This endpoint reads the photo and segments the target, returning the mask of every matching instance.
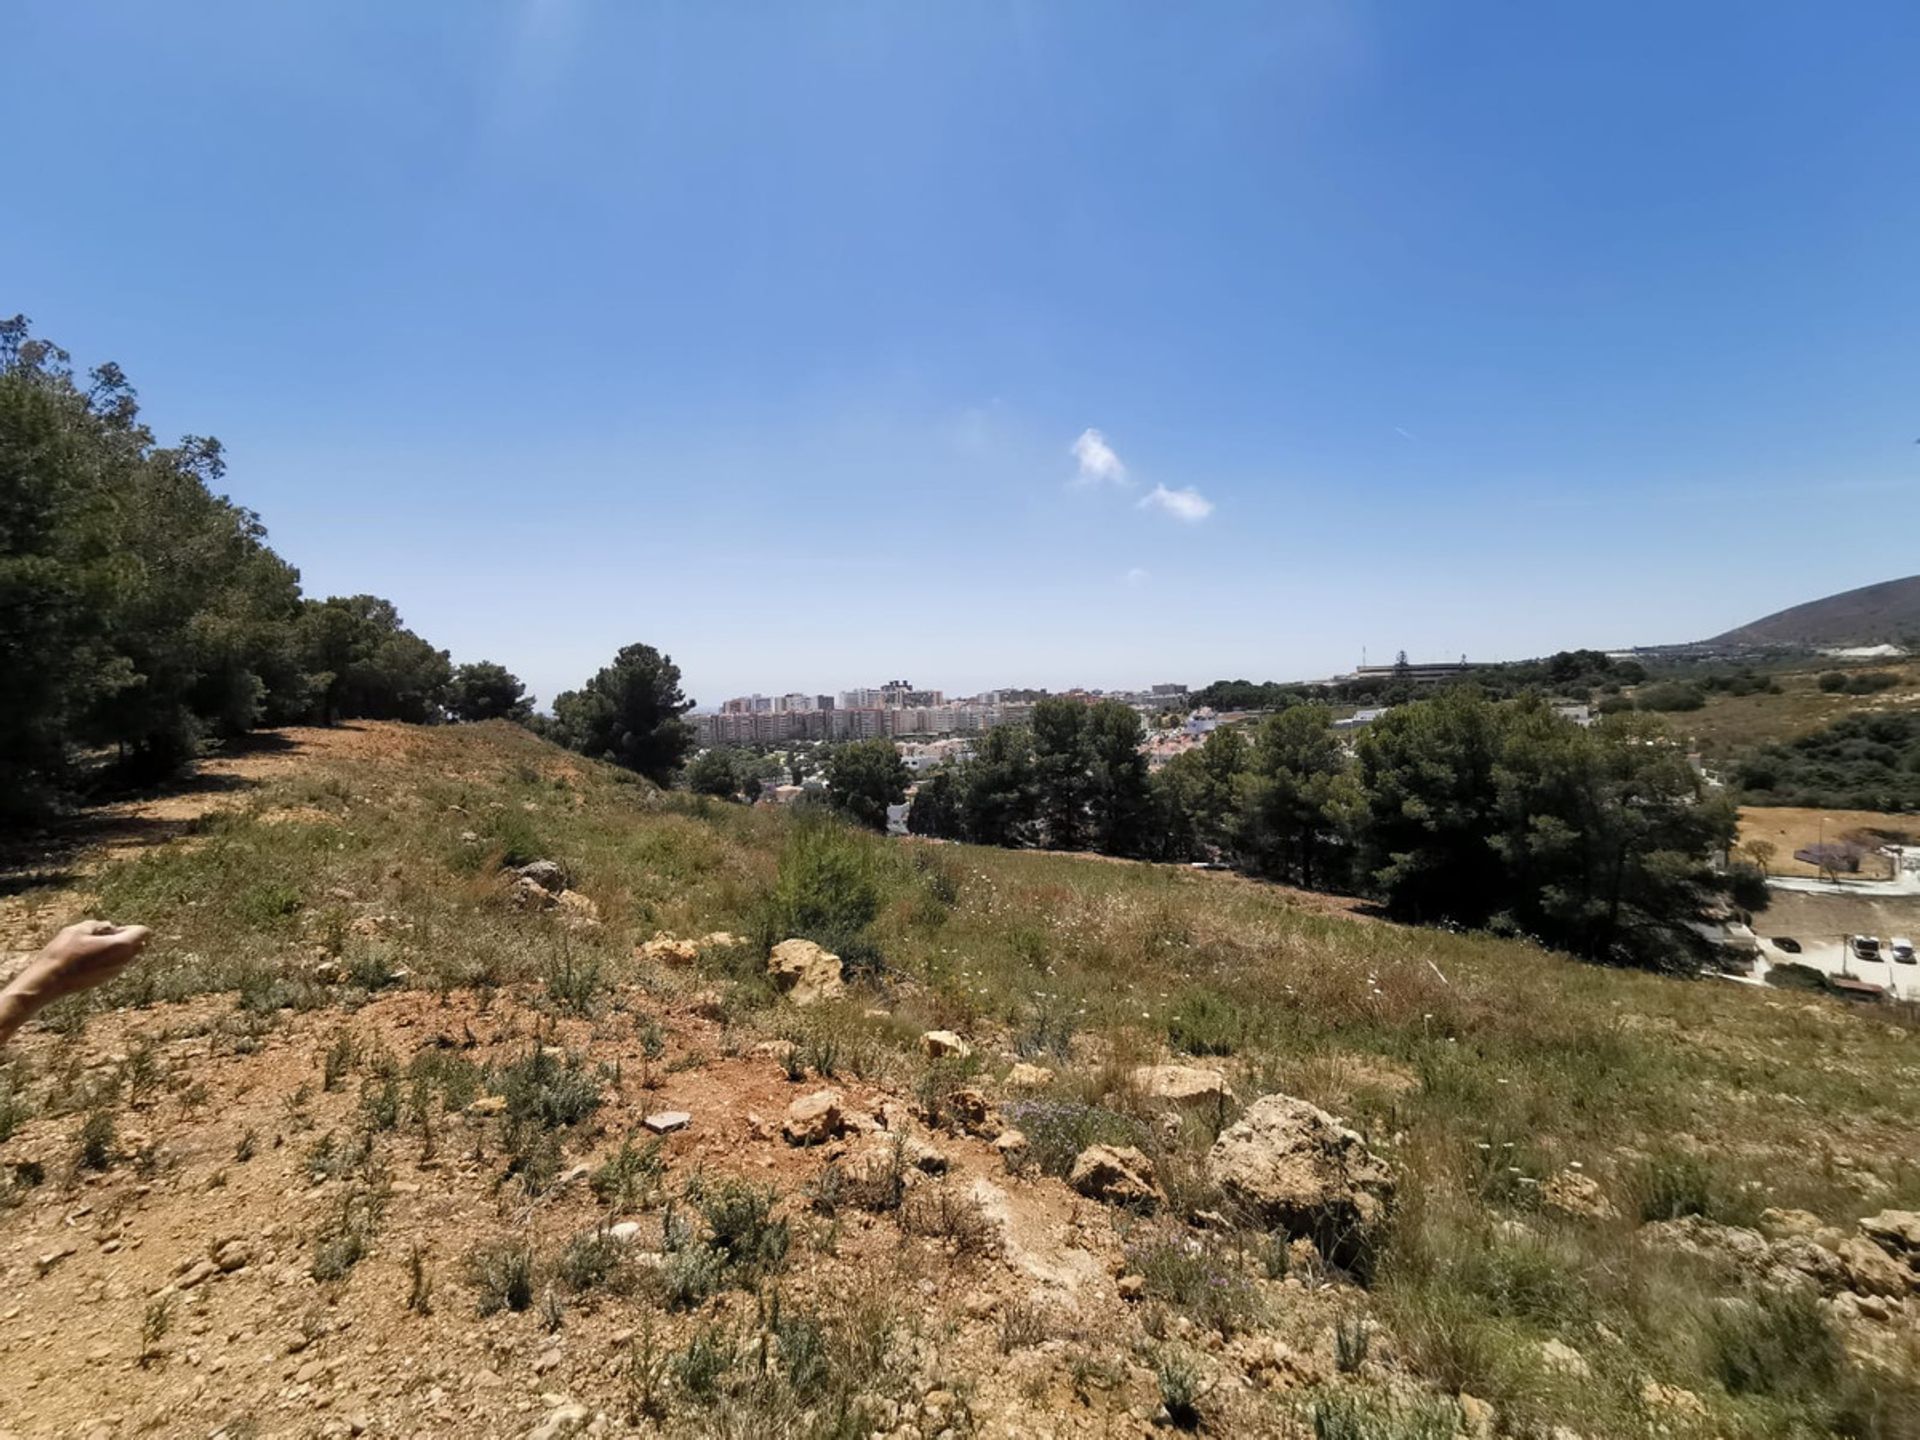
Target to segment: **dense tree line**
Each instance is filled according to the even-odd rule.
[[[219,441],[193,436],[163,447],[140,420],[135,392],[119,367],[107,363],[78,378],[65,351],[33,336],[23,316],[0,323],[0,814],[18,816],[43,810],[74,784],[78,757],[102,753],[135,778],[164,775],[188,761],[206,739],[235,736],[257,725],[363,716],[426,720],[526,713],[520,684],[497,666],[452,667],[448,656],[405,628],[391,604],[372,596],[303,598],[297,571],[270,548],[258,516],[214,492],[226,469]]]
[[[1718,865],[1735,836],[1733,807],[1706,792],[1697,773],[1656,722],[1628,714],[1588,729],[1560,718],[1537,697],[1498,702],[1470,689],[1457,688],[1392,710],[1345,746],[1327,705],[1307,701],[1283,708],[1250,730],[1223,728],[1149,777],[1138,753],[1139,718],[1125,706],[1046,702],[1026,727],[1000,727],[984,734],[973,758],[922,781],[908,820],[913,833],[993,844],[1074,847],[1155,860],[1220,859],[1255,874],[1308,886],[1350,888],[1375,898],[1395,917],[1524,933],[1591,958],[1662,967],[1700,957],[1703,943],[1689,925],[1728,901],[1756,908],[1765,900],[1756,878]]]
[[[1920,715],[1899,711],[1853,713],[1812,734],[1781,744],[1768,745],[1742,759],[1733,777],[1747,803],[1821,808],[1902,811],[1920,810]]]
[[[1192,703],[1224,711],[1269,711],[1312,702],[1357,705],[1398,705],[1432,694],[1437,690],[1466,686],[1492,698],[1512,698],[1532,694],[1584,701],[1640,683],[1648,677],[1644,666],[1633,659],[1616,659],[1598,650],[1561,651],[1542,659],[1477,666],[1436,686],[1415,684],[1409,677],[1390,674],[1316,684],[1219,680],[1192,695]]]

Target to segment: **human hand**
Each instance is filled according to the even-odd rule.
[[[147,927],[137,925],[121,926],[93,920],[79,922],[63,929],[31,960],[10,989],[19,989],[38,1006],[98,986],[120,974],[142,952],[152,933]]]

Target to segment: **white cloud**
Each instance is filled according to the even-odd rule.
[[[1172,490],[1160,483],[1139,502],[1141,508],[1156,508],[1175,518],[1188,523],[1197,523],[1207,518],[1215,508],[1213,503],[1191,487]]]
[[[1126,571],[1125,580],[1127,586],[1137,588],[1145,583],[1149,578],[1150,572],[1140,567],[1134,567]]]
[[[1113,484],[1124,485],[1129,483],[1125,466],[1099,429],[1086,428],[1072,445],[1071,452],[1077,461],[1078,469],[1075,483],[1085,485]]]

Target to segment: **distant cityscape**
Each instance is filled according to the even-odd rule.
[[[894,680],[875,688],[858,688],[834,694],[791,693],[775,696],[753,694],[724,700],[717,712],[688,716],[702,745],[776,744],[793,741],[846,740],[884,737],[926,739],[978,733],[1002,724],[1026,722],[1031,716],[1033,704],[1049,692],[1026,689],[1004,689],[950,699],[942,690],[917,687],[907,680]],[[1188,708],[1188,687],[1184,684],[1156,684],[1136,691],[1071,690],[1063,693],[1071,698],[1120,700],[1149,715]]]

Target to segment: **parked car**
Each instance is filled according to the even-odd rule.
[[[1854,935],[1851,940],[1851,946],[1854,958],[1861,961],[1876,962],[1880,959],[1880,942],[1877,937],[1865,935]]]
[[[1895,936],[1891,939],[1890,948],[1893,961],[1903,964],[1916,964],[1916,957],[1912,941],[1904,937]]]
[[[1779,936],[1772,938],[1771,943],[1776,949],[1789,954],[1799,954],[1803,951],[1800,942],[1792,937]]]

